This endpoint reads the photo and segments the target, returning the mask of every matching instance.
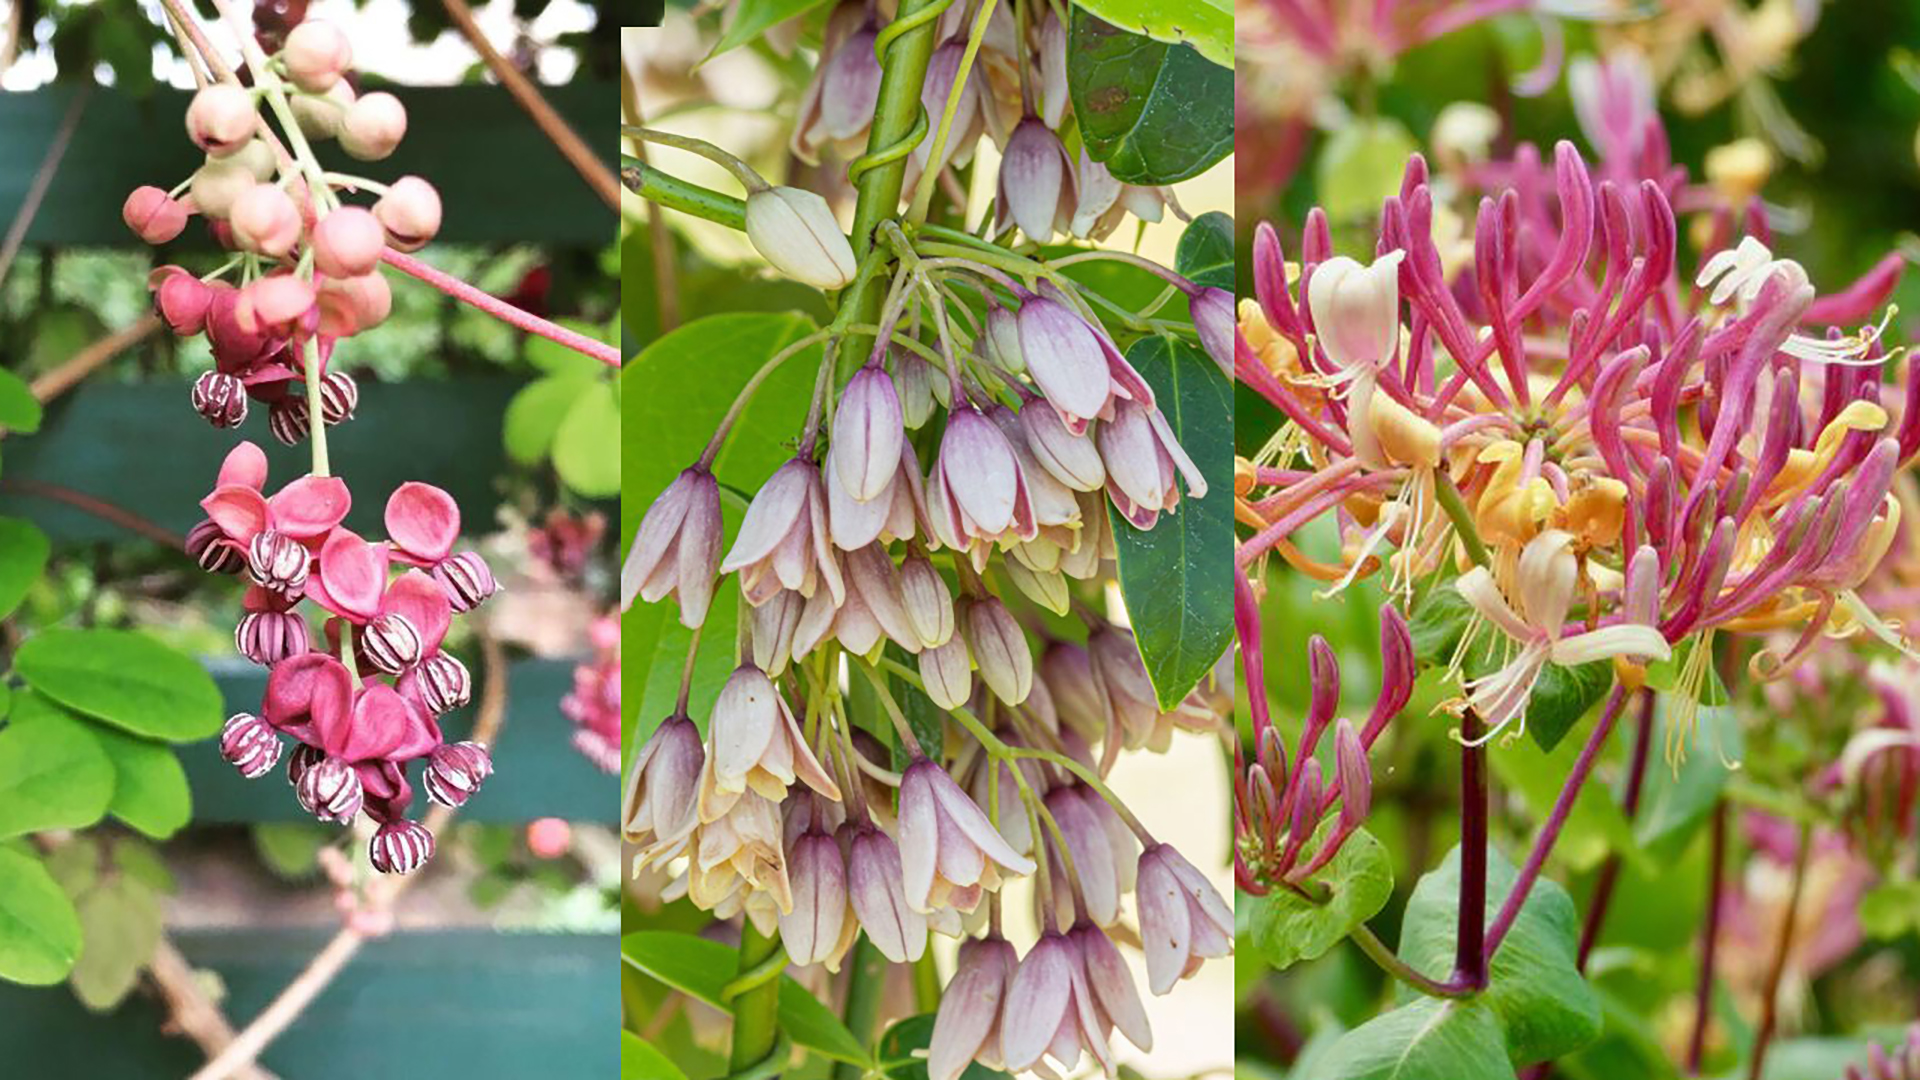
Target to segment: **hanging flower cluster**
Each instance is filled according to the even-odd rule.
[[[621,685],[620,624],[616,616],[608,615],[595,620],[588,630],[594,658],[576,667],[573,677],[573,689],[560,701],[560,711],[574,724],[573,745],[596,766],[608,773],[618,773],[621,753]]]
[[[351,375],[330,366],[336,343],[384,321],[391,308],[391,291],[378,269],[386,250],[418,251],[439,231],[442,211],[438,193],[426,179],[407,175],[387,184],[320,170],[309,142],[335,140],[347,156],[364,162],[385,159],[395,150],[406,132],[407,114],[398,99],[384,91],[357,95],[346,77],[353,61],[351,45],[339,27],[318,20],[302,22],[289,33],[282,52],[263,59],[277,96],[268,99],[236,82],[214,82],[197,91],[186,112],[187,135],[206,154],[205,163],[171,190],[142,185],[130,194],[122,207],[125,224],[145,242],[160,246],[178,237],[194,214],[205,217],[215,241],[235,254],[205,277],[173,265],[159,267],[148,279],[156,310],[169,329],[181,337],[205,334],[216,365],[196,379],[190,396],[194,409],[217,428],[238,427],[256,402],[266,408],[271,434],[289,446],[303,441],[315,421],[332,426],[353,416],[359,393]],[[378,194],[370,208],[346,203],[342,196],[364,189]],[[284,144],[259,111],[270,99]],[[317,363],[305,362],[305,350],[317,352]]]

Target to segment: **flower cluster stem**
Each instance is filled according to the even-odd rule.
[[[778,1037],[777,1011],[780,982],[775,978],[743,994],[733,1002],[733,1028],[729,1062],[733,1072],[739,1073],[760,1063],[773,1053]],[[762,935],[748,919],[743,924],[738,973],[747,975],[781,948],[777,935]]]
[[[1719,930],[1725,853],[1726,805],[1724,800],[1716,803],[1712,812],[1705,922],[1702,935],[1700,968],[1696,982],[1695,1010],[1686,1061],[1686,1075],[1700,1076],[1704,1060],[1707,1031],[1711,1016],[1711,1004]]]
[[[1772,958],[1763,992],[1762,1017],[1756,1032],[1747,1071],[1748,1080],[1759,1080],[1764,1074],[1764,1065],[1777,1027],[1779,990],[1792,949],[1813,845],[1812,824],[1804,821],[1800,827],[1787,905],[1782,914]]]
[[[1452,982],[1478,991],[1487,985],[1488,955],[1484,950],[1487,886],[1487,862],[1489,791],[1480,716],[1469,707],[1462,719],[1460,879],[1457,910],[1456,957]]]
[[[656,205],[675,210],[738,230],[745,229],[745,202],[740,198],[710,189],[671,175],[634,156],[622,155],[620,174],[622,183],[634,193]]]
[[[382,260],[396,269],[428,284],[457,300],[464,302],[524,331],[541,336],[612,367],[621,367],[621,357],[618,349],[525,311],[405,253],[386,247],[381,254]]]

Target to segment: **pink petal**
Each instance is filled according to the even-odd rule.
[[[1028,874],[1034,872],[1035,864],[1017,852],[994,828],[988,815],[943,770],[934,781],[932,789],[940,809],[955,825],[986,857],[1018,874]]]
[[[335,729],[323,733],[328,737],[322,747],[335,756],[351,761],[401,759],[405,756],[395,750],[414,749],[422,741],[413,710],[397,691],[383,683],[367,683],[355,700],[350,715],[350,721],[344,730]]]
[[[268,474],[268,464],[264,453],[259,446],[250,441],[241,441],[227,455],[219,471],[216,486],[240,485],[259,491],[263,488]]]
[[[200,503],[211,520],[230,537],[245,544],[266,528],[269,518],[268,502],[257,489],[239,483],[219,486]]]
[[[721,573],[732,573],[769,556],[794,529],[804,509],[808,490],[806,473],[812,467],[808,463],[795,459],[782,466],[755,496],[749,506],[734,544],[721,565]]]
[[[898,825],[905,892],[908,903],[918,911],[926,911],[935,874],[939,832],[933,782],[928,770],[938,771],[939,767],[931,762],[923,761],[910,766],[904,776],[900,787]]]
[[[320,553],[317,576],[322,591],[315,597],[323,606],[357,624],[362,624],[379,614],[383,595],[387,586],[389,556],[386,544],[370,544],[353,533],[343,530],[330,538]]]
[[[404,616],[421,636],[423,657],[437,652],[450,626],[451,606],[445,592],[431,576],[420,570],[407,570],[388,586],[380,606],[380,613],[396,613]]]
[[[1140,933],[1148,971],[1149,988],[1156,996],[1168,993],[1182,976],[1191,953],[1190,910],[1177,877],[1161,861],[1157,849],[1141,858],[1136,892]]]
[[[414,561],[428,565],[439,562],[450,553],[460,530],[460,510],[451,496],[440,488],[419,482],[406,482],[394,490],[386,505],[384,519],[389,537],[402,552]]]
[[[1071,962],[1064,937],[1049,933],[1038,942],[1016,971],[1009,989],[1002,1024],[1002,1056],[1007,1069],[1014,1072],[1026,1070],[1039,1061],[1065,1017],[1072,985]]]
[[[318,477],[308,476],[290,483],[268,501],[270,522],[274,528],[298,539],[305,540],[322,536],[340,524],[351,507],[351,496],[345,483],[337,477]]]
[[[268,679],[262,711],[265,719],[276,728],[308,743],[317,743],[316,720],[325,716],[329,723],[345,720],[349,710],[352,692],[351,675],[339,661],[323,653],[306,653],[283,661],[273,667]]]

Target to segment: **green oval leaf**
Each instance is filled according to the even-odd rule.
[[[567,411],[553,439],[552,458],[556,470],[568,487],[583,496],[598,498],[618,495],[621,489],[621,411],[616,389],[611,382],[597,382],[579,394]]]
[[[163,915],[158,897],[144,883],[123,874],[106,880],[77,899],[76,909],[83,933],[83,944],[68,981],[84,1006],[97,1012],[114,1009],[134,987],[141,971],[149,962],[163,930]]]
[[[558,375],[536,379],[518,391],[508,403],[503,420],[503,440],[509,455],[522,464],[536,464],[548,455],[564,420],[576,401],[594,385],[594,380],[574,376]]]
[[[1075,4],[1076,11],[1082,8],[1115,27],[1163,43],[1187,43],[1210,62],[1231,69],[1235,62],[1235,19],[1233,4],[1227,0],[1084,0]]]
[[[32,695],[21,696],[8,726],[0,730],[0,838],[53,829],[86,827],[102,819],[113,795],[114,769],[88,725]]]
[[[640,931],[624,935],[621,944],[624,961],[648,976],[726,1012],[731,1010],[720,994],[738,972],[739,961],[736,949],[690,935],[663,931]],[[870,1060],[867,1050],[823,1003],[789,977],[782,975],[779,1000],[779,1024],[795,1043],[832,1059],[865,1066]]]
[[[1118,555],[1119,581],[1133,619],[1134,634],[1161,708],[1170,711],[1206,676],[1232,639],[1232,582],[1225,563],[1232,549],[1232,390],[1221,372],[1202,352],[1188,344],[1151,336],[1135,343],[1126,357],[1152,387],[1160,407],[1181,444],[1211,485],[1205,498],[1184,497],[1175,513],[1162,515],[1152,530],[1138,530],[1109,507]]]
[[[1069,88],[1081,135],[1089,156],[1105,164],[1116,179],[1136,185],[1162,185],[1194,177],[1225,157],[1232,149],[1234,133],[1233,71],[1202,56],[1192,44],[1170,44],[1113,26],[1076,6],[1073,12],[1068,62]],[[1227,33],[1231,38],[1232,16],[1226,15]]]
[[[1250,933],[1263,958],[1275,969],[1283,970],[1300,961],[1315,959],[1325,954],[1382,909],[1393,893],[1393,865],[1383,845],[1364,829],[1358,829],[1347,839],[1333,859],[1313,880],[1328,887],[1330,894],[1325,903],[1315,904],[1288,889],[1276,887],[1265,897],[1242,897],[1240,901],[1251,905]],[[1332,821],[1324,822],[1304,851],[1315,852],[1332,828]]]
[[[621,1048],[621,1080],[686,1080],[685,1073],[662,1052],[632,1032],[623,1029],[620,1034]]]
[[[1571,1053],[1599,1036],[1601,1025],[1600,1003],[1576,966],[1579,920],[1571,897],[1556,881],[1538,878],[1489,967],[1489,987],[1477,997],[1498,1014],[1506,1032],[1506,1044],[1512,1063],[1523,1065]],[[1459,900],[1460,850],[1456,845],[1440,866],[1418,881],[1403,918],[1398,955],[1410,965],[1428,976],[1444,980],[1454,965]],[[1486,909],[1489,927],[1505,902],[1519,873],[1500,851],[1489,846]],[[1418,996],[1417,990],[1402,989],[1402,1002]]]
[[[51,985],[67,977],[81,948],[82,930],[72,903],[37,857],[15,848],[0,846],[0,978],[30,985]]]
[[[43,574],[50,552],[49,540],[39,528],[27,521],[11,518],[0,518],[0,620],[8,617],[18,606],[34,583]]]
[[[1178,273],[1199,285],[1234,290],[1236,286],[1234,225],[1231,217],[1220,211],[1210,211],[1194,219],[1182,234],[1176,247],[1175,268]]]
[[[104,726],[94,726],[93,733],[113,766],[115,781],[109,812],[149,838],[166,840],[189,822],[191,815],[191,793],[183,766],[174,751],[168,746]]]
[[[1316,1063],[1313,1080],[1512,1080],[1516,1075],[1504,1052],[1499,1018],[1478,1001],[1424,997],[1377,1017],[1341,1036]]]
[[[42,407],[34,396],[28,383],[9,370],[0,369],[0,427],[22,434],[29,434],[38,430],[42,419]]]
[[[142,736],[174,742],[194,741],[218,731],[222,720],[223,699],[212,678],[197,661],[142,633],[122,630],[53,628],[39,633],[22,644],[15,656],[15,671],[35,689],[60,704]]]

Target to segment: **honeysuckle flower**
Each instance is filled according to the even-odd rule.
[[[1033,681],[1033,666],[1024,631],[1002,602],[993,596],[963,601],[959,621],[972,656],[983,680],[999,699],[1009,705],[1020,705],[1027,700]]]
[[[745,913],[763,933],[773,933],[780,913],[790,912],[793,906],[778,802],[749,789],[733,798],[725,812],[696,826],[687,878],[687,896],[698,906],[724,918]]]
[[[1045,243],[1071,220],[1074,197],[1072,164],[1058,136],[1038,117],[1028,116],[1017,125],[1006,143],[998,179],[996,232],[1011,220],[1033,242]]]
[[[1035,863],[1017,853],[992,825],[987,815],[938,764],[922,758],[908,767],[901,782],[898,833],[901,847],[906,901],[918,912],[929,913],[949,906],[969,912],[978,904],[982,892],[999,888],[1002,870],[1021,875],[1032,873]]]
[[[734,544],[720,564],[721,573],[740,572],[742,591],[753,605],[764,603],[782,586],[808,597],[823,583],[836,604],[844,600],[844,584],[827,530],[827,497],[819,469],[809,461],[797,457],[778,469],[751,501]]]
[[[1047,808],[1060,828],[1080,884],[1081,898],[1088,914],[1098,925],[1111,926],[1118,919],[1124,890],[1121,867],[1116,864],[1114,843],[1104,816],[1093,804],[1104,802],[1099,795],[1078,785],[1058,787],[1043,797]],[[1050,850],[1049,857],[1055,858],[1056,880],[1065,880],[1065,867]],[[1135,870],[1130,852],[1124,871],[1130,876]],[[1064,901],[1066,897],[1056,896],[1056,901]]]
[[[852,249],[825,199],[813,192],[785,186],[763,189],[747,196],[744,227],[751,243],[776,270],[800,283],[822,290],[840,289],[851,283],[858,271]]]
[[[1084,961],[1095,1015],[1102,1025],[1102,1035],[1110,1044],[1115,1028],[1142,1051],[1150,1051],[1153,1045],[1150,1026],[1130,970],[1117,948],[1104,930],[1083,920],[1069,931],[1068,937],[1078,946]]]
[[[711,472],[699,465],[682,471],[645,513],[621,573],[621,610],[629,609],[636,595],[652,604],[677,592],[683,626],[696,627],[704,623],[720,566],[722,530],[718,485]]]
[[[830,800],[840,800],[840,790],[815,756],[783,696],[763,672],[748,663],[737,668],[719,694],[709,724],[710,751],[701,778],[699,796],[701,821],[711,822],[726,814],[742,794],[750,790],[778,805],[796,779]]]
[[[1342,372],[1355,376],[1372,371],[1392,357],[1400,342],[1399,305],[1399,265],[1406,253],[1396,250],[1385,253],[1366,266],[1344,256],[1331,257],[1317,266],[1307,286],[1307,305],[1312,316],[1317,343]]]
[[[1639,48],[1622,45],[1609,50],[1602,60],[1584,54],[1570,61],[1567,70],[1568,90],[1580,128],[1590,144],[1606,159],[1627,159],[1640,154],[1647,135],[1661,124],[1655,106],[1655,83],[1645,55]]]
[[[929,1080],[957,1080],[970,1064],[976,1061],[992,1070],[1003,1067],[1002,1040],[1004,1002],[1020,961],[1013,946],[996,934],[983,938],[968,940],[961,945],[955,970],[944,991],[928,1046],[927,1068]]]
[[[1518,718],[1524,731],[1524,714],[1533,689],[1548,662],[1568,667],[1614,657],[1670,658],[1668,641],[1655,626],[1623,622],[1570,635],[1563,633],[1580,573],[1570,534],[1548,529],[1529,541],[1520,554],[1512,586],[1518,612],[1487,569],[1475,566],[1456,581],[1456,588],[1479,615],[1519,645],[1519,653],[1497,672],[1467,681],[1468,702],[1488,727],[1479,741],[1487,740]]]
[[[803,93],[789,146],[796,157],[811,164],[818,164],[820,149],[830,143],[845,144],[863,136],[872,120],[882,72],[873,46],[878,29],[871,15],[858,4],[849,3],[838,7],[830,17],[818,67]]]
[[[622,802],[622,837],[639,848],[635,871],[651,862],[666,863],[684,850],[699,821],[697,794],[706,756],[697,728],[686,715],[668,716],[642,744],[630,768]]]
[[[1019,410],[1018,418],[1030,452],[1041,467],[1060,483],[1073,491],[1088,492],[1099,490],[1106,481],[1105,469],[1095,442],[1089,432],[1075,434],[1046,399],[1035,396],[1026,396]]]
[[[932,544],[931,529],[921,526],[926,519],[926,501],[919,464],[911,444],[901,440],[897,445],[896,461],[879,493],[865,503],[855,498],[841,477],[839,462],[843,451],[839,443],[830,444],[823,473],[827,497],[828,532],[835,546],[847,552],[880,541],[907,539],[926,534]]]
[[[1234,928],[1233,911],[1205,877],[1172,847],[1157,843],[1143,851],[1138,863],[1136,891],[1141,942],[1146,959],[1149,989],[1156,995],[1168,994],[1177,982],[1196,973],[1205,959],[1232,955]]]
[[[870,823],[851,823],[842,827],[841,836],[848,852],[848,887],[851,906],[870,942],[893,963],[917,962],[924,953],[927,941],[927,919],[908,902],[904,886],[902,859],[894,839]]]

